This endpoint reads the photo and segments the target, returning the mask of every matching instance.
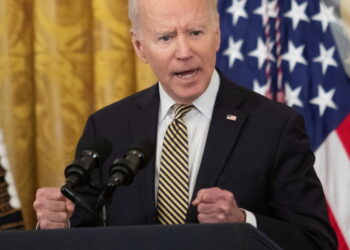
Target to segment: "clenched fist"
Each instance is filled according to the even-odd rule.
[[[197,206],[198,216],[198,221],[201,223],[233,223],[235,222],[242,223],[246,221],[246,216],[244,211],[238,207],[233,194],[229,191],[216,187],[212,188],[206,189],[201,189],[197,194],[196,198],[192,203],[192,205]]]
[[[73,213],[75,206],[70,200],[62,195],[59,187],[45,187],[37,190],[36,194],[36,198],[33,204],[34,209],[35,209],[38,222],[40,229],[52,229],[67,228],[69,225],[69,219]]]

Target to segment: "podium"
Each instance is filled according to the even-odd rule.
[[[268,249],[275,250],[280,248],[266,236],[255,228],[248,224],[238,224],[195,224],[164,226],[160,225],[142,226],[137,226],[81,228],[53,230],[21,231],[12,231],[0,232],[0,249],[13,250],[23,249],[48,250],[78,250],[80,249],[99,250],[109,249],[118,250],[194,250],[198,249],[203,250],[233,250]]]

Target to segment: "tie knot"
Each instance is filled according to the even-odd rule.
[[[172,106],[175,111],[175,120],[180,119],[182,119],[193,107],[193,105],[176,104]]]

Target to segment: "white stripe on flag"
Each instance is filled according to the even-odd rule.
[[[327,200],[339,227],[348,245],[350,245],[350,201],[349,197],[350,183],[350,158],[344,148],[336,132],[333,131],[315,153],[316,158],[315,169],[322,183]]]

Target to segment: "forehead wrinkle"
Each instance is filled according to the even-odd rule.
[[[146,6],[140,6],[140,18],[143,28],[145,28],[151,32],[171,32],[175,30],[189,30],[194,27],[202,27],[206,25],[210,20],[212,15],[210,8],[207,3],[205,5],[200,1],[194,6],[189,10],[184,10],[182,3],[182,1],[174,1],[175,7],[171,8],[163,8],[158,5],[163,1],[154,1],[150,0]],[[140,3],[144,3],[147,1],[140,1]]]

